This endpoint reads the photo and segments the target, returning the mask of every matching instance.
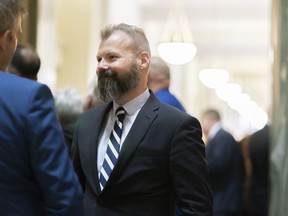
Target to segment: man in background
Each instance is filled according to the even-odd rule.
[[[87,111],[99,105],[105,103],[100,99],[99,94],[97,87],[97,78],[95,77],[90,84],[88,90],[88,92],[84,99],[84,103],[83,105],[84,107],[84,111]]]
[[[54,94],[55,105],[57,112],[62,128],[67,146],[70,154],[71,144],[72,146],[73,135],[78,117],[82,114],[84,110],[83,105],[83,101],[82,97],[80,93],[76,88],[72,87],[67,87],[69,88],[62,89],[58,91]]]
[[[216,109],[206,109],[202,115],[202,127],[204,133],[208,139],[206,146],[206,156],[211,179],[212,188],[214,203],[214,216],[242,216],[243,204],[243,191],[244,169],[242,155],[238,144],[231,134],[222,128],[220,114]]]
[[[15,52],[10,64],[9,65],[7,69],[8,72],[19,76],[33,80],[37,81],[37,75],[40,68],[41,62],[39,57],[36,51],[29,45],[22,45],[18,44]]]
[[[157,98],[161,101],[175,107],[180,110],[185,112],[185,109],[178,99],[169,91],[170,83],[170,70],[168,66],[165,61],[160,58],[161,57],[152,56],[151,58],[149,71],[148,80],[148,88],[152,90]]]
[[[269,211],[268,209],[269,203],[270,180],[269,177],[269,148],[270,138],[269,134],[270,134],[271,127],[268,123],[267,125],[258,131],[252,134],[249,140],[248,147],[251,165],[251,181],[249,189],[250,203],[249,202],[251,216],[267,216]]]
[[[48,87],[37,82],[15,76],[4,72],[11,60],[18,42],[18,36],[22,33],[21,22],[25,12],[21,0],[0,0],[0,117],[0,215],[6,216],[10,215],[17,216],[38,216],[42,215],[65,216],[82,216],[82,191],[68,154],[63,135],[58,121],[53,102],[53,97]]]

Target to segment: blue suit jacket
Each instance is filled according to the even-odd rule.
[[[183,106],[177,98],[172,94],[171,93],[169,90],[170,89],[164,89],[157,91],[155,94],[156,98],[163,102],[177,108],[178,109],[182,111],[186,112],[185,108]]]
[[[0,215],[5,216],[40,216],[44,215],[63,216],[82,215],[82,190],[74,171],[73,166],[70,160],[61,129],[54,109],[53,98],[50,91],[46,86],[33,81],[8,74],[4,72],[0,72]]]
[[[244,167],[241,153],[240,148],[234,138],[229,133],[222,129],[220,129],[217,133],[213,139],[209,140],[206,147],[206,156],[211,179],[214,203],[214,215],[224,215],[228,213],[238,213],[242,211],[242,207],[243,197],[242,198],[243,189]]]

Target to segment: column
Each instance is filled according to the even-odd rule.
[[[23,32],[20,38],[19,43],[27,43],[31,45],[35,48],[36,48],[37,31],[38,11],[38,0],[24,0],[24,6],[28,13],[26,17],[24,19],[22,23],[22,28]]]
[[[274,216],[286,216],[288,211],[288,133],[288,125],[287,121],[288,113],[288,79],[287,75],[288,57],[288,30],[287,26],[288,20],[288,0],[273,0],[272,8],[272,41],[274,53],[273,74],[273,105],[271,138],[270,153],[270,170],[271,184],[270,207],[269,215]]]

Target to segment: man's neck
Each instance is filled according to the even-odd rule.
[[[147,88],[147,86],[143,86],[142,88],[138,87],[130,90],[125,94],[121,96],[121,97],[114,101],[121,106],[125,104],[142,94]]]

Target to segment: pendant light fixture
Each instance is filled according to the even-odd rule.
[[[169,13],[168,18],[166,22],[162,36],[161,41],[158,45],[157,49],[159,54],[163,60],[170,64],[177,65],[182,65],[187,63],[191,61],[194,57],[196,55],[197,49],[193,41],[192,33],[190,27],[187,14],[184,8],[183,2],[179,0],[173,0],[173,3]]]

